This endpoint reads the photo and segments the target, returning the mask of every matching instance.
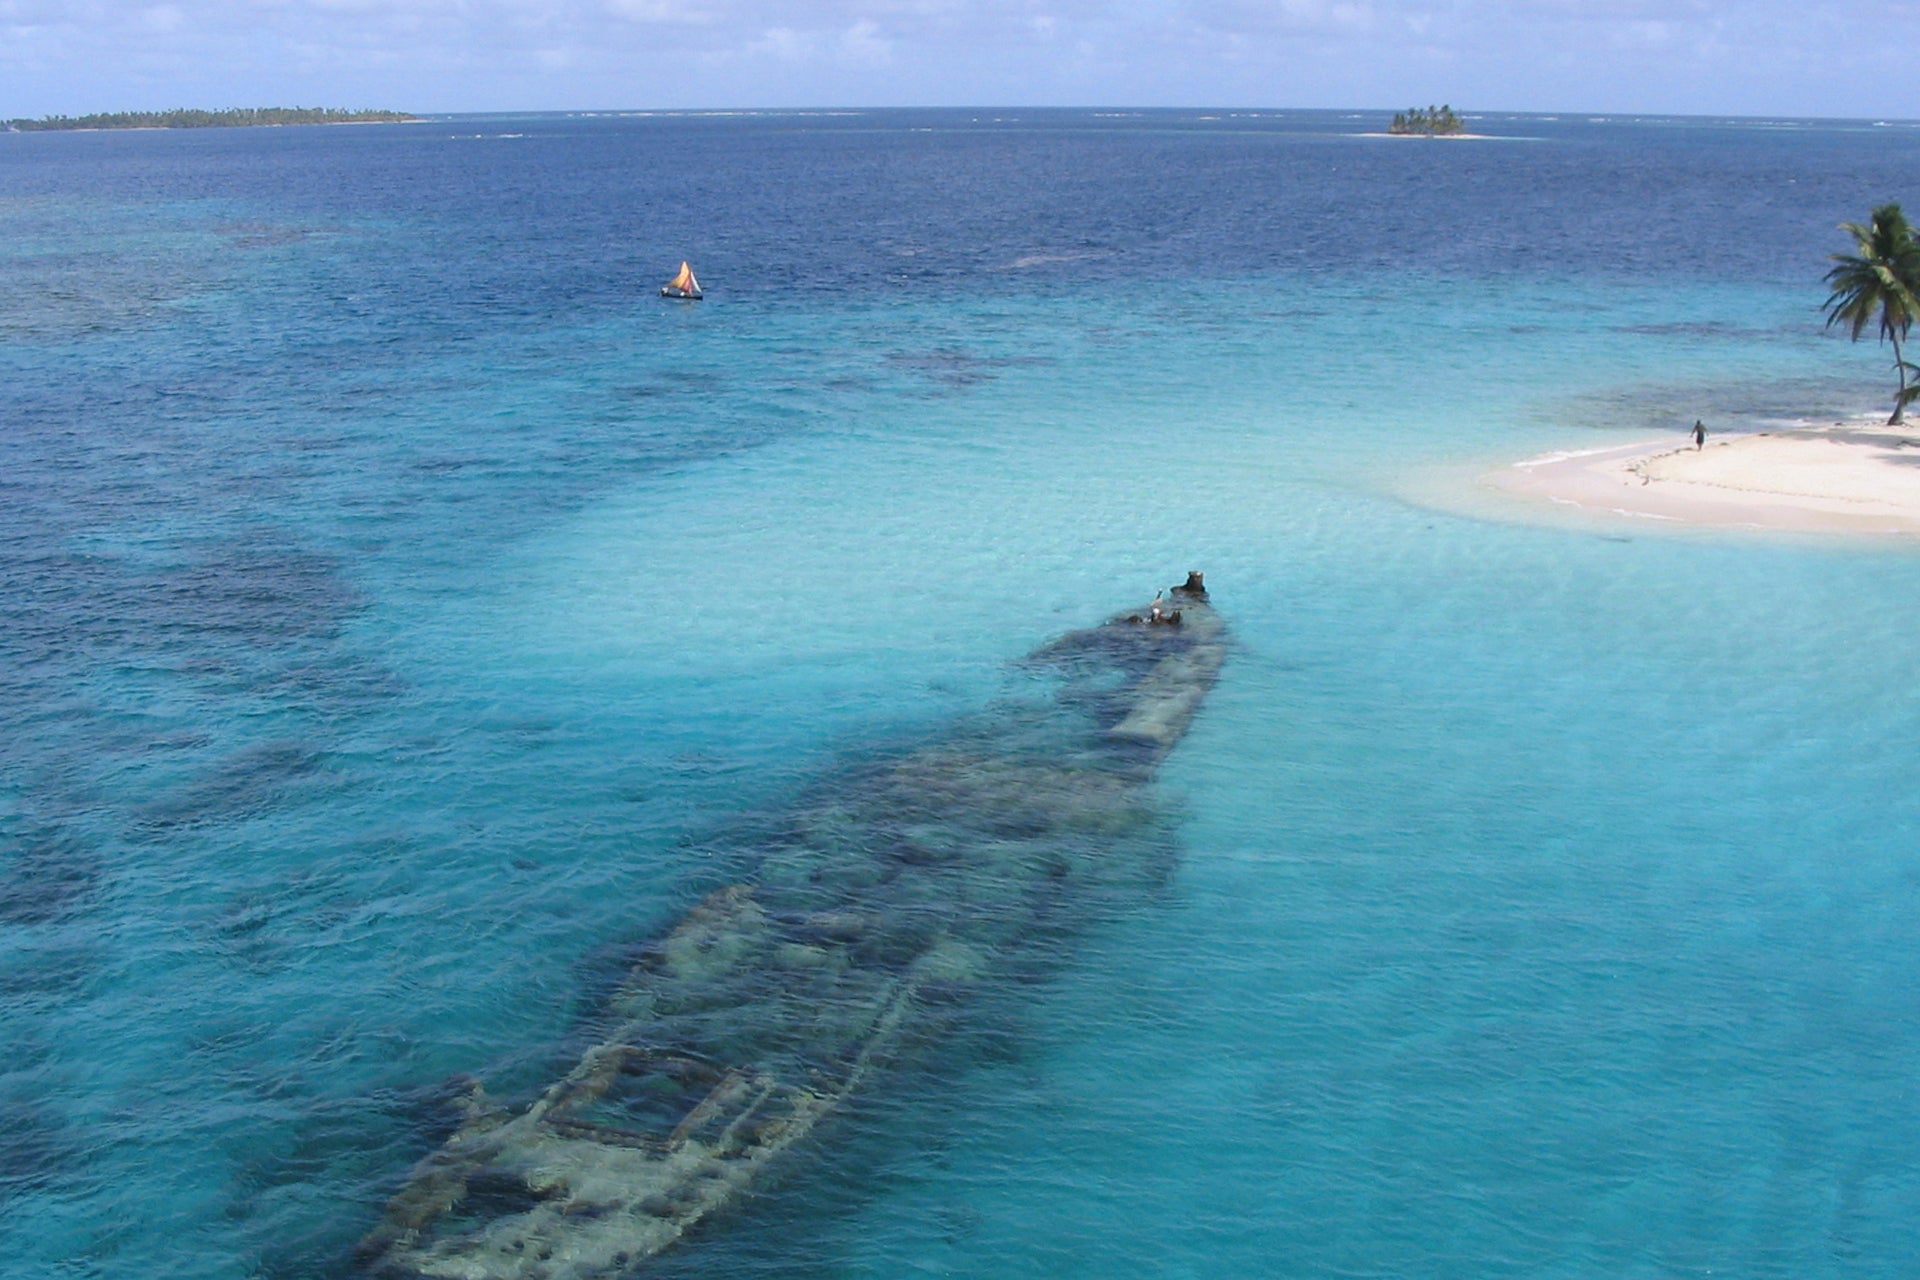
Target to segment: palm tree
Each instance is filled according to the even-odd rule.
[[[1832,254],[1834,265],[1824,278],[1833,290],[1824,304],[1828,327],[1846,322],[1852,339],[1857,341],[1869,321],[1878,317],[1881,338],[1892,341],[1899,387],[1889,425],[1901,424],[1907,403],[1920,395],[1920,387],[1909,389],[1906,374],[1915,367],[1904,360],[1901,344],[1920,311],[1920,244],[1897,202],[1873,208],[1869,224],[1843,223],[1840,227],[1854,237],[1858,254]]]

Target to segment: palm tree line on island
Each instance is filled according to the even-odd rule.
[[[1429,136],[1456,135],[1465,132],[1465,120],[1448,105],[1438,107],[1416,108],[1395,114],[1389,127],[1389,133],[1396,135]]]
[[[1842,223],[1840,228],[1853,236],[1856,252],[1830,254],[1833,265],[1824,278],[1832,291],[1823,306],[1827,314],[1827,327],[1846,324],[1851,339],[1857,341],[1869,323],[1877,320],[1881,339],[1892,342],[1898,385],[1894,408],[1887,425],[1902,425],[1906,406],[1920,395],[1920,381],[1909,384],[1909,373],[1920,375],[1920,367],[1904,360],[1902,344],[1920,310],[1920,245],[1899,204],[1891,202],[1872,209],[1868,223]]]
[[[414,122],[420,118],[407,113],[389,110],[287,107],[213,109],[209,110],[181,108],[166,110],[96,113],[79,116],[52,115],[35,119],[20,118],[0,121],[0,130],[19,132],[103,130],[116,129],[172,129],[317,124]]]

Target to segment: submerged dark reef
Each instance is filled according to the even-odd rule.
[[[964,1012],[979,986],[1119,890],[1150,875],[1157,820],[1146,790],[1162,760],[1183,736],[1224,661],[1227,635],[1195,573],[1168,603],[1061,637],[1027,659],[1047,680],[1047,696],[1009,701],[915,749],[840,778],[804,800],[763,849],[753,877],[715,890],[644,954],[613,998],[609,1033],[537,1101],[516,1115],[473,1090],[462,1127],[414,1171],[359,1251],[373,1275],[481,1280],[583,1280],[631,1271],[733,1200],[888,1062],[908,1035],[936,1034]]]

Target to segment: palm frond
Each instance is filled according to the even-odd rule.
[[[1878,319],[1881,339],[1903,339],[1920,313],[1920,243],[1897,202],[1874,208],[1867,224],[1844,222],[1839,227],[1855,240],[1856,254],[1830,254],[1833,265],[1824,277],[1831,291],[1824,305],[1828,327],[1845,324],[1853,341],[1860,337],[1869,322]]]
[[[1856,252],[1829,255],[1832,264],[1825,277],[1831,292],[1823,305],[1828,329],[1843,324],[1856,342],[1869,322],[1877,319],[1881,341],[1891,341],[1898,384],[1890,425],[1900,424],[1906,407],[1920,397],[1920,379],[1909,385],[1908,374],[1920,371],[1903,357],[1902,344],[1920,313],[1920,242],[1899,205],[1891,202],[1873,209],[1866,224],[1843,222],[1839,227],[1853,239]]]
[[[1896,394],[1896,409],[1903,409],[1920,398],[1920,365],[1907,361],[1899,361],[1896,370],[1911,376],[1911,380]]]

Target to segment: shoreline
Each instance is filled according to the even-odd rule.
[[[1374,138],[1401,138],[1432,141],[1501,140],[1507,135],[1486,135],[1468,132],[1445,134],[1395,133],[1383,130],[1363,132],[1355,136]]]
[[[274,127],[319,124],[417,123],[425,118],[412,113],[380,109],[266,107],[211,110],[188,108],[162,110],[92,113],[84,115],[0,119],[0,131],[12,133],[153,131],[219,128]]]
[[[424,116],[403,120],[360,120],[293,122],[277,122],[191,126],[165,125],[93,126],[55,129],[0,129],[0,133],[32,134],[43,133],[158,132],[162,131],[185,132],[208,129],[320,127],[415,124],[428,122]]]
[[[1480,486],[1522,504],[1569,509],[1602,521],[1629,520],[1684,526],[1831,534],[1920,536],[1920,431],[1911,426],[1892,427],[1862,420],[1825,425],[1801,424],[1709,435],[1704,449],[1696,449],[1689,435],[1539,455],[1480,476]]]

